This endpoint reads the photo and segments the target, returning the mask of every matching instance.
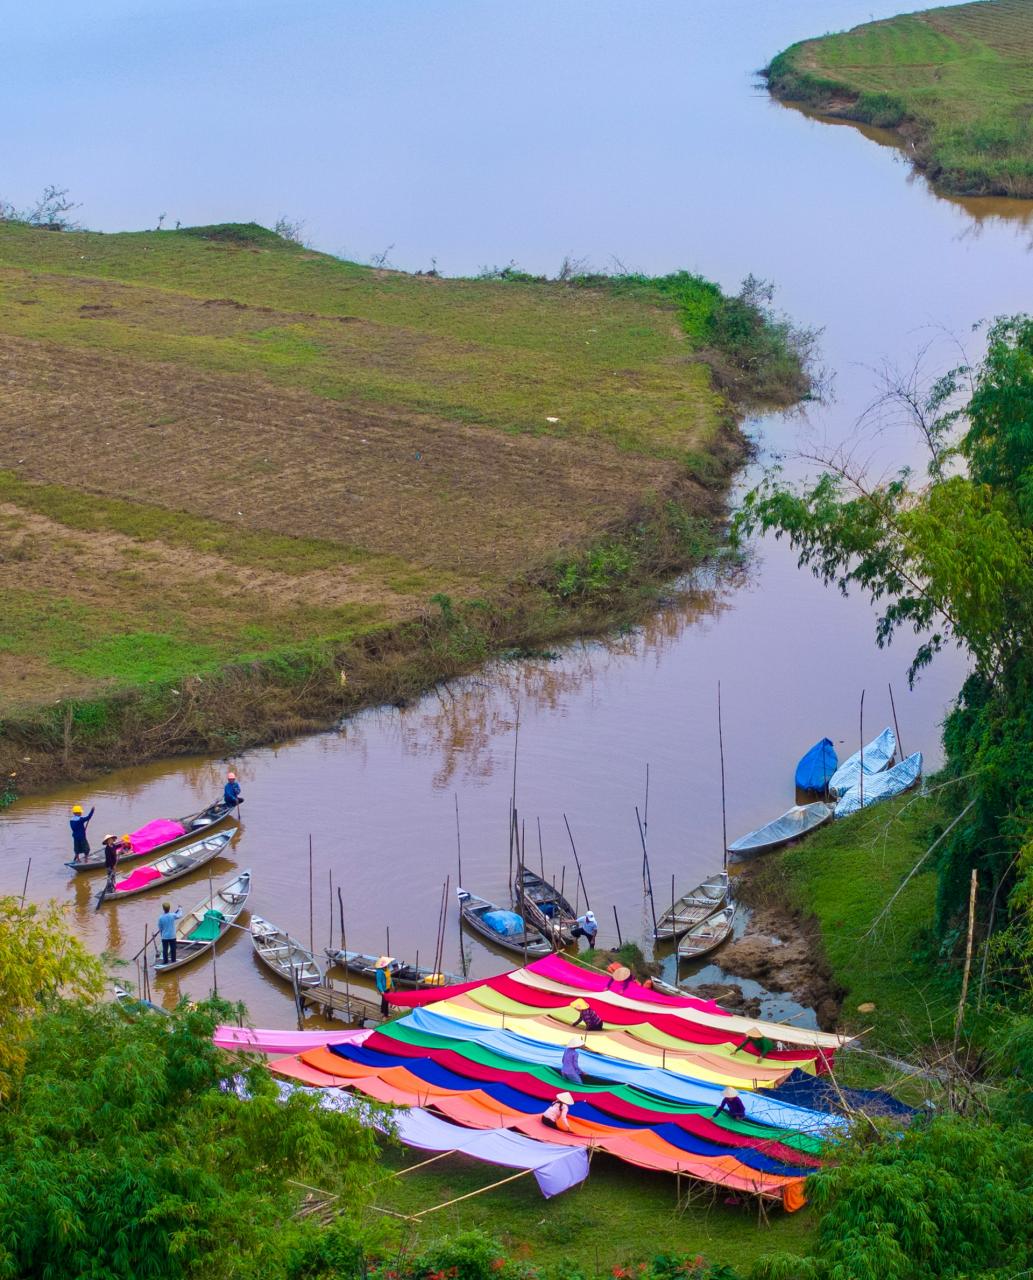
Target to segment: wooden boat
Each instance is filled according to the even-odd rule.
[[[158,844],[147,844],[138,851],[131,851],[121,855],[120,862],[137,859],[146,856],[160,853],[196,836],[201,832],[222,822],[233,813],[233,808],[220,800],[200,811],[175,820],[168,820],[170,825],[177,825],[182,828],[182,832]],[[105,869],[104,851],[102,846],[80,862],[68,861],[64,865],[76,873]],[[146,826],[134,834],[139,835],[147,830]]]
[[[720,946],[731,934],[737,907],[733,904],[729,904],[720,910],[691,928],[678,942],[678,962],[692,960],[704,955]]]
[[[515,952],[537,957],[550,954],[554,949],[548,940],[540,931],[517,914],[500,908],[496,905],[459,887],[457,893],[463,922],[473,931],[489,942]]]
[[[803,837],[830,820],[835,811],[833,806],[822,802],[816,802],[806,805],[793,807],[772,821],[740,838],[728,846],[728,852],[737,855],[755,854],[775,849]]]
[[[394,958],[389,966],[394,986],[400,989],[417,989],[454,985],[464,982],[463,978],[449,973],[433,971],[430,967],[411,965]],[[325,949],[326,960],[332,965],[338,965],[352,973],[374,982],[377,956],[329,947]]]
[[[576,915],[569,901],[551,884],[541,876],[525,866],[519,866],[514,883],[514,901],[518,914],[552,941],[556,947],[566,946],[573,941],[572,930],[576,922]]]
[[[656,922],[654,937],[659,941],[675,940],[691,928],[719,910],[728,901],[729,879],[727,871],[721,871],[709,877],[666,909]]]
[[[245,908],[251,887],[252,872],[247,868],[199,903],[194,909],[179,920],[176,927],[177,959],[164,965],[161,961],[160,939],[155,954],[154,973],[163,973],[190,963],[213,949],[218,941],[229,931]]]
[[[835,817],[840,818],[858,811],[862,808],[903,793],[916,785],[922,775],[923,757],[921,752],[916,752],[892,767],[871,777],[865,776],[862,801],[862,789],[859,785],[846,792],[839,800],[835,808]]]
[[[252,916],[250,924],[251,938],[255,954],[279,977],[293,985],[296,976],[298,986],[302,988],[322,986],[325,979],[324,970],[311,951],[300,942],[270,922],[259,916]]]
[[[98,893],[96,905],[98,909],[105,901],[119,901],[164,885],[194,871],[220,854],[232,838],[232,832],[219,832],[184,848],[164,855],[153,862],[137,867],[129,875],[115,880],[113,888],[106,884]]]

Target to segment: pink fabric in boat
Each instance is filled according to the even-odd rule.
[[[142,888],[146,885],[159,881],[163,878],[160,872],[153,867],[146,866],[135,869],[124,881],[119,882],[116,886],[116,892],[126,892]]]
[[[371,1034],[371,1030],[358,1028],[339,1031],[301,1031],[243,1028],[230,1024],[216,1026],[212,1042],[218,1047],[229,1050],[246,1051],[268,1054],[296,1054],[310,1049],[346,1043],[360,1044]]]
[[[159,846],[181,837],[186,833],[186,828],[180,823],[165,819],[153,820],[130,835],[130,842],[134,854],[144,854]]]
[[[588,991],[601,992],[610,988],[611,978],[608,974],[594,972],[567,960],[557,953],[535,960],[527,966],[527,970],[556,982],[578,987]],[[612,988],[615,992],[633,999],[676,1008],[691,1009],[718,1015],[728,1015],[728,1011],[711,1000],[672,996],[645,987],[634,981],[629,981],[626,986],[622,983],[616,984]]]

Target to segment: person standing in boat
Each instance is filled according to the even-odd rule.
[[[116,872],[120,850],[120,844],[116,835],[108,834],[103,837],[104,860],[107,877],[106,893],[114,891]]]
[[[90,853],[90,847],[87,836],[87,827],[95,812],[95,808],[91,807],[89,813],[85,814],[82,806],[77,804],[72,807],[72,816],[69,823],[73,839],[73,861],[78,862],[88,857]]]
[[[230,771],[227,775],[227,779],[224,788],[224,803],[231,808],[239,807],[243,800],[242,790],[234,772]]]
[[[170,902],[163,902],[162,907],[162,912],[157,921],[158,930],[162,944],[162,964],[176,963],[177,955],[177,943],[176,930],[177,922],[182,918],[182,909],[178,907],[172,911]]]
[[[393,989],[393,980],[390,967],[393,961],[391,957],[381,955],[375,963],[375,979],[377,990],[380,996],[381,1017],[388,1018],[389,1008],[387,997],[387,993]]]

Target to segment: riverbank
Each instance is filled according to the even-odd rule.
[[[807,338],[771,315],[755,281],[732,299],[696,275],[532,278],[512,268],[458,280],[369,268],[318,254],[252,224],[115,235],[51,231],[0,222],[0,343],[8,428],[0,457],[0,582],[7,605],[0,627],[0,764],[7,798],[122,763],[186,752],[228,753],[326,726],[362,706],[401,701],[506,652],[531,650],[640,619],[664,581],[704,560],[722,540],[725,490],[748,447],[736,424],[749,404],[790,405],[807,392]]]
[[[1033,88],[1027,71],[1033,47],[1033,14],[1023,0],[988,0],[978,3],[928,10],[864,24],[846,32],[800,42],[774,57],[765,73],[771,93],[788,102],[803,103],[827,115],[890,129],[898,135],[911,162],[947,194],[1033,197],[1033,131],[1030,127]]]

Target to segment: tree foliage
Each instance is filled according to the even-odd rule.
[[[297,1180],[339,1194],[348,1205],[361,1204],[375,1168],[376,1139],[351,1116],[321,1110],[314,1099],[300,1093],[283,1102],[264,1066],[245,1068],[248,1100],[233,1088],[240,1065],[213,1047],[211,1037],[219,1005],[186,1008],[170,1017],[67,1002],[37,1015],[31,1022],[25,1072],[0,1117],[0,1276],[54,1280],[79,1276],[91,1280],[170,1280],[203,1275],[208,1279],[288,1275],[290,1259],[314,1228],[292,1218],[302,1195]]]
[[[86,997],[94,996],[101,990],[103,975],[98,963],[70,932],[66,911],[53,903],[45,907],[22,903],[14,896],[0,898],[0,1104],[8,1098],[24,1066],[27,1038],[31,1032],[33,1015],[59,995]]]
[[[877,604],[876,640],[883,646],[903,629],[917,636],[911,679],[948,643],[964,648],[972,670],[945,725],[946,773],[957,781],[957,810],[973,799],[971,812],[943,843],[939,864],[938,928],[947,950],[955,943],[972,866],[980,871],[981,905],[1008,902],[1006,878],[1014,875],[1016,850],[1029,839],[1033,822],[1033,777],[1029,768],[1033,736],[1033,318],[1022,316],[999,319],[989,330],[987,352],[979,368],[956,368],[920,396],[913,381],[894,388],[928,445],[928,465],[924,476],[906,468],[887,479],[872,481],[845,456],[826,457],[824,474],[807,488],[792,488],[774,473],[748,496],[736,524],[740,537],[762,529],[788,538],[804,567],[845,593],[860,588]]]

